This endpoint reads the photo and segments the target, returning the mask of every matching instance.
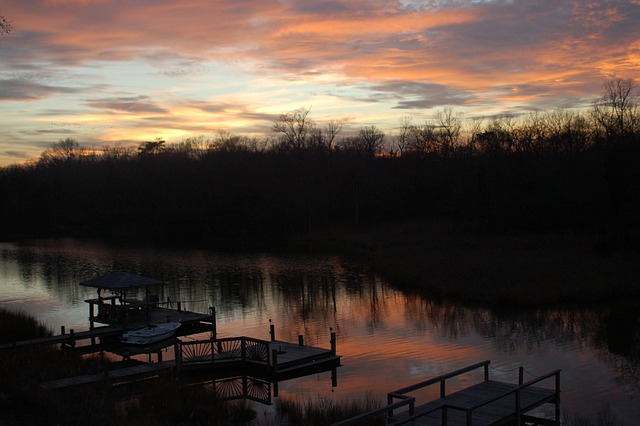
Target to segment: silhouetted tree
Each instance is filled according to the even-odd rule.
[[[385,133],[374,125],[370,126],[367,126],[360,130],[359,135],[360,142],[361,146],[361,151],[370,155],[374,155],[381,152],[385,137]]]
[[[57,142],[53,144],[41,154],[39,162],[45,164],[52,164],[60,162],[65,162],[75,158],[82,154],[83,150],[75,139],[71,138],[64,138],[66,139],[61,139]]]
[[[430,123],[424,123],[424,124],[411,127],[411,139],[409,149],[414,152],[424,155],[425,154],[433,154],[438,153],[438,137],[435,126]]]
[[[603,129],[607,143],[616,140],[622,141],[630,133],[636,130],[639,124],[637,95],[634,92],[636,85],[633,80],[627,79],[616,78],[605,83],[602,96],[594,103],[593,107],[592,114],[597,124]]]
[[[452,108],[448,107],[438,111],[434,114],[434,119],[437,125],[440,129],[440,152],[445,155],[450,155],[457,146],[459,140],[462,127],[462,117],[461,113],[454,111]]]
[[[467,143],[468,153],[472,155],[476,153],[478,136],[481,134],[483,125],[484,119],[483,117],[473,117],[470,121],[468,133],[469,135]]]
[[[412,129],[414,125],[413,126],[412,118],[408,116],[404,116],[400,118],[400,129],[398,134],[394,138],[395,145],[399,151],[400,156],[402,156],[408,148],[410,143]]]
[[[329,150],[333,150],[333,145],[335,141],[342,129],[344,125],[344,121],[337,119],[333,119],[328,121],[324,127],[323,138],[323,143],[325,147]]]
[[[0,15],[0,35],[4,34],[8,34],[11,30],[11,26],[9,21],[2,15]]]
[[[281,134],[282,141],[286,148],[297,150],[307,148],[309,140],[315,128],[315,123],[308,118],[311,108],[304,108],[304,107],[280,115],[279,119],[273,124],[273,131]]]
[[[147,155],[156,154],[163,151],[165,147],[165,141],[161,138],[156,138],[156,141],[148,141],[141,143],[139,147],[138,146],[138,151],[139,155]]]

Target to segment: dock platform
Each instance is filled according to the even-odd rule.
[[[524,423],[538,425],[560,425],[560,369],[524,383],[521,367],[517,383],[508,383],[489,379],[489,361],[484,361],[438,377],[388,393],[388,404],[381,408],[334,424],[334,426],[345,426],[354,425],[368,418],[385,416],[388,424],[420,426],[488,426],[507,424],[520,425]],[[446,386],[448,380],[480,368],[484,368],[484,380],[448,394]],[[440,398],[416,405],[416,398],[409,394],[433,385],[440,387]],[[539,418],[529,415],[531,411],[548,403],[555,404],[555,419]],[[553,381],[552,387],[541,385],[547,381]]]

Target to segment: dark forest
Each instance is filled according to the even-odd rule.
[[[66,236],[121,240],[138,240],[218,247],[278,245],[291,237],[321,232],[325,229],[371,226],[387,222],[444,219],[462,222],[483,233],[591,232],[603,236],[607,244],[638,248],[640,201],[640,120],[631,80],[615,80],[606,84],[604,94],[588,112],[560,110],[517,117],[504,116],[474,121],[468,130],[463,130],[462,118],[449,108],[439,112],[432,121],[417,126],[405,118],[398,134],[389,137],[374,126],[362,128],[357,135],[338,137],[342,123],[332,122],[323,127],[310,120],[308,108],[283,114],[273,127],[276,137],[262,140],[222,132],[210,140],[200,136],[169,145],[161,139],[145,142],[134,148],[115,147],[91,150],[72,139],[59,140],[32,163],[0,169],[1,234],[6,238]]]

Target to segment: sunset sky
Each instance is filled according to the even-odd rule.
[[[241,135],[270,135],[273,122],[282,113],[301,107],[311,107],[311,117],[319,123],[331,119],[347,120],[346,131],[373,124],[392,134],[402,116],[411,116],[417,124],[430,118],[435,111],[450,106],[467,117],[588,106],[607,80],[615,77],[640,79],[640,0],[330,0],[1,0],[0,13],[12,23],[11,34],[0,36],[0,167],[34,158],[54,142],[70,136],[85,146],[130,145],[161,137],[171,143],[197,135],[213,136],[220,128]]]

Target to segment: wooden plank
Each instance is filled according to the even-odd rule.
[[[296,364],[312,362],[314,360],[332,356],[331,350],[309,346],[302,346],[291,343],[279,341],[272,341],[269,345],[270,352],[275,350],[277,354],[277,363],[276,368],[280,369],[294,366]]]
[[[163,371],[168,371],[174,367],[174,363],[171,361],[149,364],[145,364],[92,374],[85,375],[44,382],[39,385],[40,390],[52,390],[75,386],[97,383],[107,380],[120,381],[131,379],[135,377],[145,376],[157,374]]]
[[[52,345],[64,343],[70,343],[75,341],[93,338],[105,337],[111,335],[115,335],[122,333],[123,329],[120,327],[105,326],[90,330],[71,333],[26,340],[3,344],[0,345],[0,350],[4,350],[16,348],[43,345]]]

